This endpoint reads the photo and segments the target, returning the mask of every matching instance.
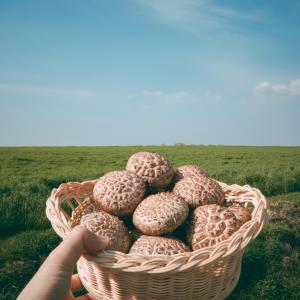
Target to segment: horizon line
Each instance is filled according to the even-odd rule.
[[[149,144],[143,145],[139,144],[133,145],[0,145],[0,148],[50,148],[75,147],[73,148],[80,147],[84,147],[88,148],[97,147],[125,147],[123,148],[130,147],[189,147],[193,146],[208,147],[300,147],[300,145],[274,145],[242,144],[190,144],[180,143],[177,143],[173,144]]]

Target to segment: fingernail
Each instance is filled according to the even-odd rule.
[[[110,246],[111,245],[111,241],[108,237],[97,235],[97,238],[99,241],[104,247],[103,247],[104,249]]]
[[[100,251],[107,248],[110,244],[110,240],[106,237],[100,236],[96,234],[89,231],[85,237],[85,244],[84,242],[86,252],[93,253]]]

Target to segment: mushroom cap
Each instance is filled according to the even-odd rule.
[[[145,192],[145,184],[142,179],[135,174],[127,171],[112,171],[99,178],[94,187],[93,193],[94,197],[101,209],[111,214],[118,216],[124,216],[132,214],[137,206],[142,200]]]
[[[196,165],[185,165],[180,167],[179,167],[176,172],[176,180],[178,181],[186,177],[195,176],[204,177],[208,177],[208,173],[203,170],[203,169]]]
[[[184,222],[188,215],[189,210],[188,206],[183,199],[179,196],[173,193],[167,192],[162,192],[162,193],[151,195],[144,199],[138,206],[135,211],[133,215],[133,222],[135,227],[143,233],[149,235],[159,235],[171,232],[181,225]]]
[[[251,215],[248,209],[241,205],[237,203],[234,203],[234,204],[228,207],[228,211],[229,210],[234,214],[236,218],[239,223],[240,227],[241,226],[245,223],[251,219]]]
[[[72,215],[70,221],[71,227],[73,227],[81,223],[80,222],[80,221],[83,215],[89,214],[95,212],[100,211],[100,209],[99,207],[93,198],[87,198],[78,206],[72,211]]]
[[[174,187],[173,192],[178,195],[182,197],[188,204],[195,208],[202,205],[217,204],[221,205],[224,203],[225,197],[224,193],[220,185],[214,180],[208,177],[190,176],[191,177],[186,177],[177,182]]]
[[[156,188],[160,191],[163,191],[168,185],[171,181],[174,174],[174,171],[170,163],[167,159],[156,153],[146,152],[137,152],[129,158],[126,166],[126,170],[135,173],[139,176],[152,187]]]
[[[180,240],[172,237],[167,237],[153,236],[141,235],[134,243],[130,249],[129,254],[152,255],[172,255],[186,252],[190,252],[190,248]]]
[[[237,231],[240,227],[236,218],[232,212],[228,209],[215,204],[211,204],[198,207],[194,210],[188,223],[187,230],[187,239],[192,249],[195,250],[214,245],[230,237],[233,233]]]
[[[110,241],[110,246],[106,249],[127,253],[130,247],[131,242],[128,230],[122,221],[117,217],[109,214],[103,211],[98,211],[100,212],[95,212],[90,214],[84,215],[81,219],[80,224],[87,228],[89,230],[95,233],[100,236],[107,237]]]

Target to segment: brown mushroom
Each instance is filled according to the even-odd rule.
[[[188,204],[195,208],[202,205],[215,204],[223,205],[225,199],[225,195],[220,185],[214,180],[208,177],[190,176],[191,177],[186,177],[177,182],[174,187],[173,192],[178,195],[182,197]]]
[[[70,221],[71,227],[73,227],[79,224],[82,217],[84,215],[99,211],[101,210],[93,198],[88,198],[85,200],[78,206],[72,211],[72,215]]]
[[[197,207],[193,212],[188,222],[187,231],[187,239],[192,249],[195,250],[214,245],[228,238],[235,232],[240,228],[239,224],[236,218],[232,212],[228,209],[215,204],[214,204]]]
[[[150,195],[139,204],[135,211],[133,215],[133,222],[136,228],[140,230],[143,233],[149,235],[159,235],[171,232],[181,225],[187,217],[189,211],[188,206],[182,198],[176,194],[167,192],[163,192],[158,194]]]
[[[139,152],[132,155],[129,159],[126,166],[126,170],[134,173],[141,177],[144,181],[148,183],[150,187],[154,187],[159,191],[164,191],[171,181],[174,174],[174,171],[170,163],[167,159],[156,153],[146,152]]]
[[[138,204],[142,201],[145,191],[145,184],[142,179],[135,174],[127,171],[112,171],[101,177],[99,179],[96,183],[93,191],[94,197],[100,208],[109,213],[118,216],[124,216],[132,214]]]
[[[80,223],[89,230],[101,236],[106,237],[110,240],[110,246],[106,249],[118,251],[126,253],[128,252],[131,242],[128,230],[122,221],[117,217],[109,214],[103,211],[100,211],[89,214],[83,216]]]
[[[176,172],[176,181],[178,181],[186,177],[195,176],[204,177],[208,177],[208,173],[203,170],[203,169],[196,165],[185,165],[180,167],[179,167]]]
[[[228,211],[229,210],[234,214],[238,221],[240,226],[241,226],[245,223],[251,219],[251,215],[248,209],[241,205],[237,203],[234,203],[234,204],[228,207]]]
[[[172,255],[180,253],[189,252],[190,248],[178,239],[172,237],[168,237],[152,236],[142,235],[135,241],[130,250],[128,254],[151,255]]]

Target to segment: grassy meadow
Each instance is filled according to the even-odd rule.
[[[67,181],[82,181],[96,178],[111,170],[124,169],[128,157],[135,152],[143,150],[157,152],[168,158],[175,167],[186,164],[197,164],[203,167],[210,176],[227,183],[249,184],[258,188],[269,198],[272,215],[272,219],[258,238],[247,247],[243,262],[240,281],[229,299],[300,299],[300,265],[299,261],[300,239],[300,147],[254,147],[212,146],[136,146],[134,147],[22,147],[18,148],[4,147],[0,148],[0,299],[14,299],[52,249],[60,242],[45,215],[45,202],[52,189]]]

